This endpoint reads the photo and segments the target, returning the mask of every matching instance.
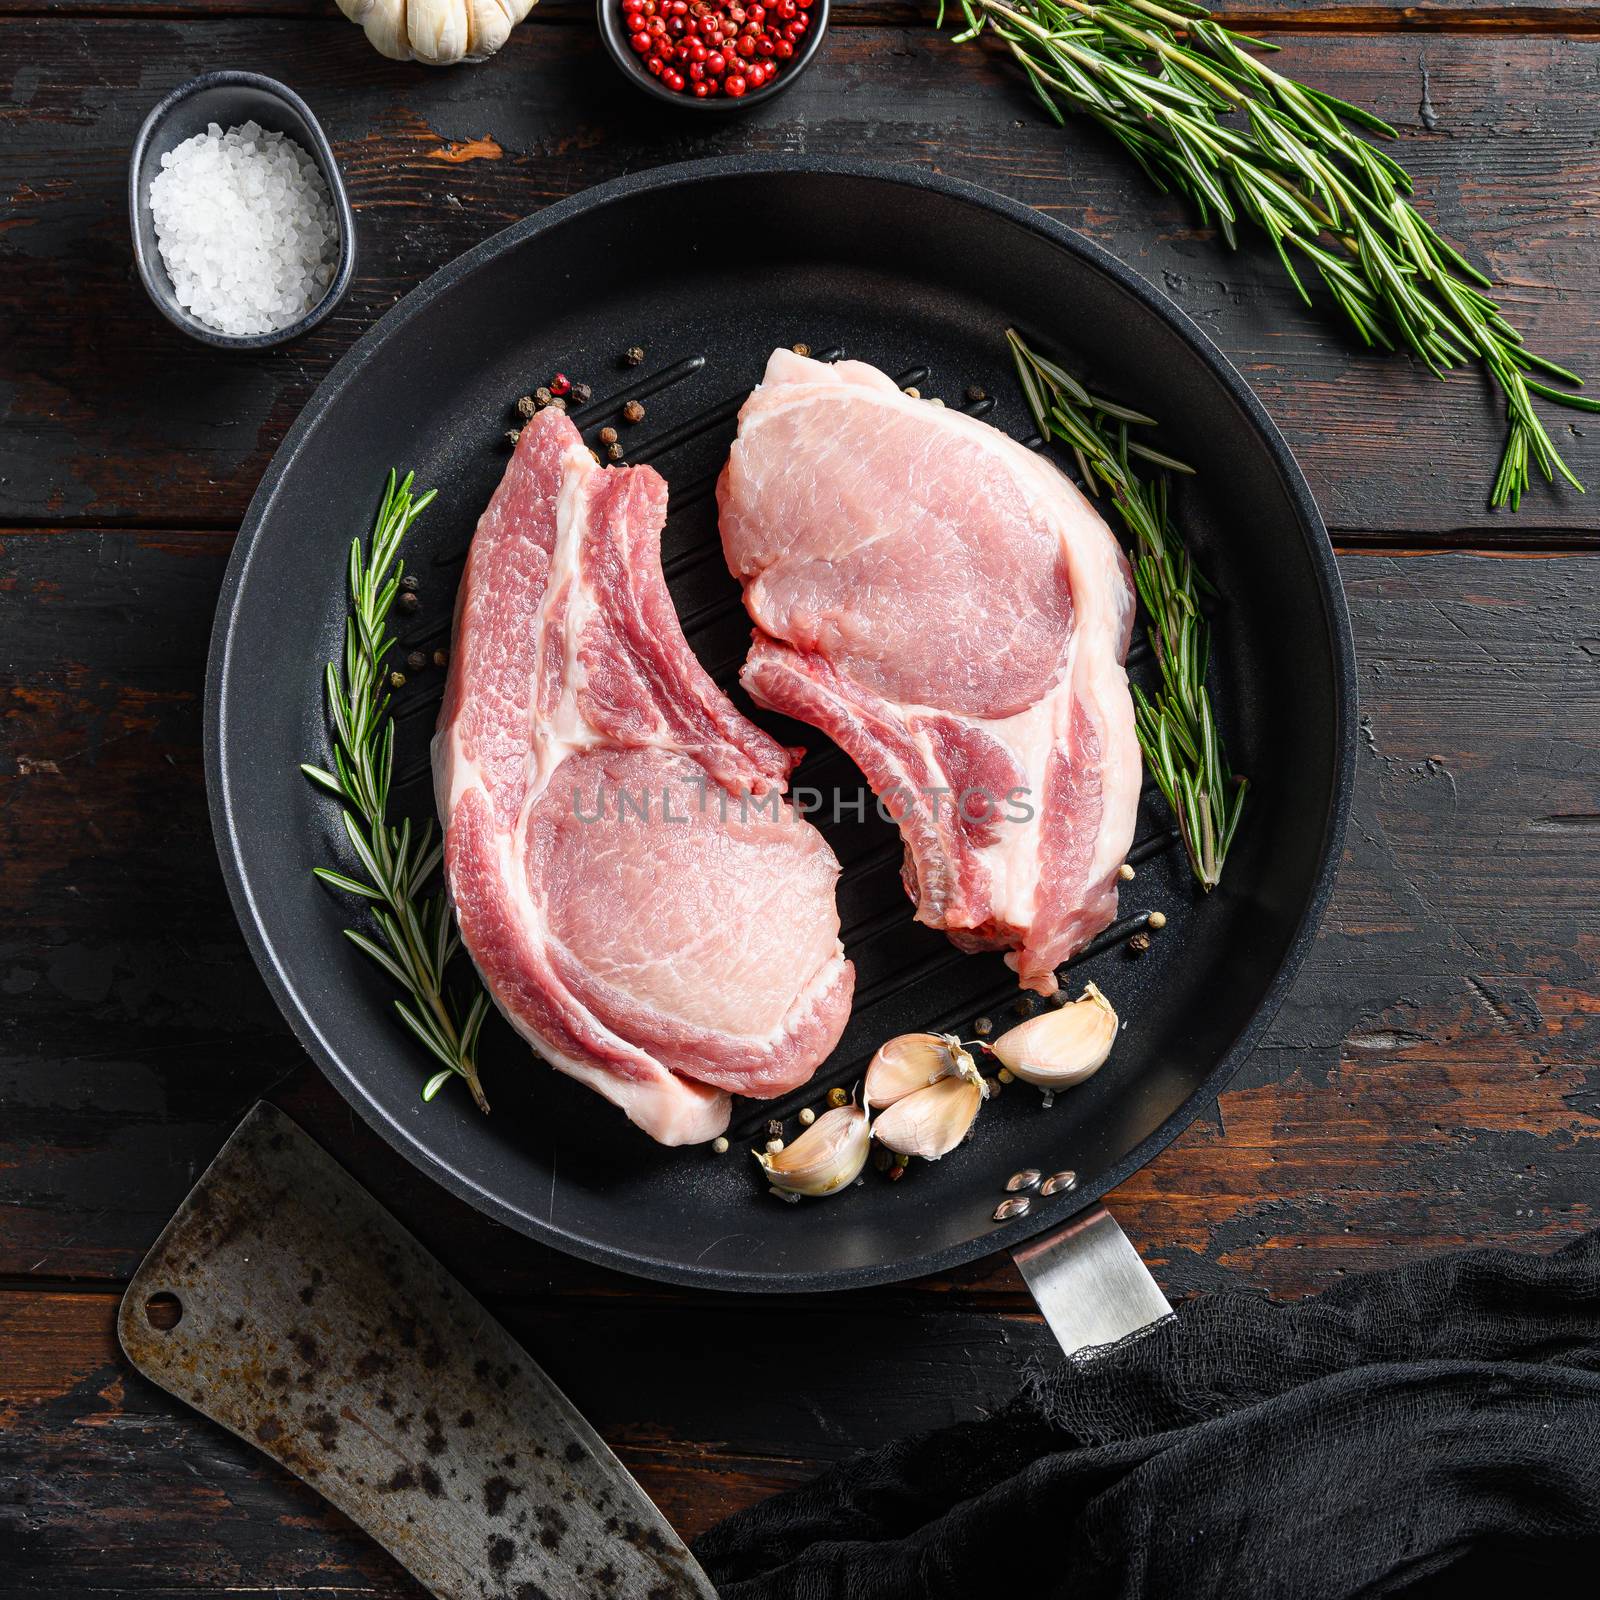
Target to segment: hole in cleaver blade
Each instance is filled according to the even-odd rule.
[[[287,1117],[261,1103],[251,1111],[201,1178],[136,1274],[121,1303],[118,1330],[123,1349],[139,1372],[280,1462],[365,1529],[434,1594],[452,1600],[560,1600],[591,1594],[611,1600],[716,1600],[714,1588],[666,1521],[596,1433],[518,1344],[406,1230]]]

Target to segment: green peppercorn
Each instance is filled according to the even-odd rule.
[[[624,450],[620,443],[612,442],[606,449],[606,453],[609,459],[615,462],[623,459],[624,455]]]

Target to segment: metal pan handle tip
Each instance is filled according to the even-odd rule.
[[[1113,1217],[1102,1207],[1095,1207],[1052,1232],[1014,1250],[1013,1257],[1044,1318],[1065,1354],[1074,1357],[1102,1347],[1112,1346],[1173,1316],[1171,1307],[1137,1251]]]

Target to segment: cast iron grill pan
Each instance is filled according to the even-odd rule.
[[[1348,796],[1354,721],[1352,648],[1330,548],[1297,468],[1240,379],[1172,305],[1093,246],[1020,206],[910,169],[764,159],[672,167],[602,187],[513,227],[438,274],[381,321],[324,384],[287,440],[249,511],[220,604],[208,684],[208,770],[219,849],[251,948],[295,1031],[357,1108],[413,1161],[486,1212],[560,1248],[646,1276],[741,1290],[817,1289],[893,1280],[964,1262],[1064,1219],[1134,1170],[1214,1097],[1277,1006],[1328,891]],[[743,400],[773,346],[803,342],[822,358],[859,357],[1024,439],[1033,432],[1005,354],[1003,328],[1015,322],[1109,393],[1162,419],[1162,446],[1205,469],[1179,492],[1181,522],[1220,593],[1213,689],[1236,766],[1252,778],[1252,799],[1221,890],[1198,898],[1163,803],[1147,785],[1119,923],[1071,965],[1070,990],[1093,978],[1127,1023],[1108,1066],[1047,1109],[1019,1082],[986,1107],[968,1144],[892,1186],[869,1169],[864,1184],[830,1201],[786,1205],[769,1196],[746,1149],[764,1138],[767,1118],[822,1104],[829,1085],[855,1085],[876,1045],[899,1031],[1005,1028],[1032,1010],[998,955],[968,956],[910,919],[896,830],[867,801],[865,821],[830,822],[833,796],[866,792],[851,762],[815,730],[753,709],[736,685],[750,626],[717,542],[713,488]],[[857,968],[856,1008],[839,1047],[808,1088],[770,1105],[736,1101],[729,1154],[657,1148],[596,1097],[538,1063],[496,1017],[481,1052],[494,1115],[483,1119],[453,1085],[430,1107],[417,1098],[428,1064],[394,1020],[388,983],[341,936],[352,910],[309,876],[335,844],[336,812],[294,769],[327,748],[317,664],[336,652],[343,625],[342,552],[369,522],[383,473],[392,463],[441,493],[407,540],[423,604],[401,627],[401,653],[446,643],[456,582],[473,524],[504,468],[515,399],[559,370],[593,385],[593,403],[572,413],[589,440],[608,422],[672,487],[663,563],[690,645],[725,689],[776,737],[809,750],[792,781],[825,796],[820,823],[843,866],[839,898],[846,947]],[[398,696],[397,804],[419,819],[432,812],[427,752],[443,676],[430,667]],[[1003,1227],[990,1220],[1006,1176],[1021,1166],[1076,1170],[1080,1184]],[[710,217],[744,218],[738,261],[704,248]],[[1168,918],[1141,959],[1125,943],[1152,909]],[[647,419],[629,428],[618,415],[625,399],[643,399]],[[1154,664],[1137,644],[1129,670],[1149,686]],[[649,353],[635,370],[619,358],[634,343]]]

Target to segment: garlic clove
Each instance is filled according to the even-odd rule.
[[[469,20],[463,0],[406,0],[408,41],[413,59],[427,65],[449,65],[460,61],[467,53],[469,45]]]
[[[380,54],[392,60],[407,61],[411,59],[407,29],[405,0],[338,0],[340,10],[352,21],[362,26],[369,41]]]
[[[924,1033],[899,1035],[887,1041],[874,1055],[867,1070],[863,1092],[864,1102],[869,1109],[882,1109],[946,1076],[962,1072],[972,1065],[971,1058],[953,1036]]]
[[[872,1130],[879,1142],[898,1154],[936,1161],[958,1145],[969,1133],[986,1092],[981,1078],[974,1073],[942,1077],[936,1082],[899,1098],[877,1118]]]
[[[990,1047],[994,1055],[1013,1075],[1050,1093],[1087,1080],[1105,1062],[1115,1041],[1119,1026],[1116,1012],[1101,991],[1091,982],[1078,1000],[1037,1015],[1002,1034]]]
[[[818,1197],[832,1194],[852,1183],[864,1167],[870,1149],[872,1129],[866,1110],[849,1104],[824,1113],[791,1142],[775,1152],[761,1150],[753,1151],[773,1187],[790,1194]]]

